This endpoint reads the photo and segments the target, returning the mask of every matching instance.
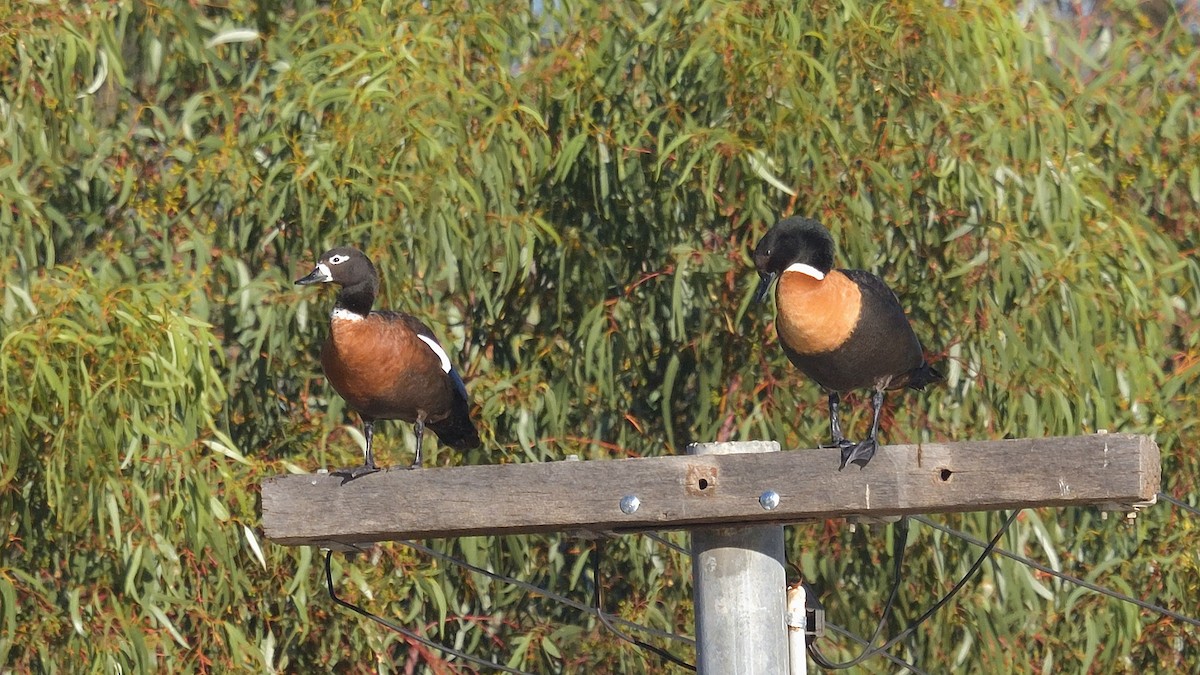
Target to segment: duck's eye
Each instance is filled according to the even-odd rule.
[[[349,255],[342,255],[338,254],[330,257],[328,262],[331,264],[337,265],[349,260]]]

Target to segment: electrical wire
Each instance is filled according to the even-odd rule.
[[[467,562],[410,540],[400,540],[400,543],[433,557],[501,582],[513,585],[529,592],[566,605],[593,616],[597,615],[596,608],[581,602],[539,587],[529,583],[473,565]],[[610,620],[628,629],[636,630],[658,638],[679,642],[694,647],[695,643],[694,639],[635,623],[619,617],[609,616]]]
[[[843,669],[856,664],[867,658],[884,652],[914,632],[916,628],[944,606],[959,591],[981,566],[991,552],[996,549],[996,545],[1001,537],[1006,533],[1020,511],[1014,510],[987,544],[978,543],[985,546],[984,550],[958,582],[944,595],[905,629],[878,648],[871,648],[852,661],[841,664],[832,662],[824,657],[814,643],[809,645],[809,653],[817,665],[829,669]],[[915,517],[922,522],[927,522],[923,517]],[[873,635],[871,640],[872,644],[876,636]]]
[[[695,666],[675,656],[666,650],[629,635],[616,627],[615,623],[664,639],[682,642],[694,647],[695,640],[625,620],[603,611],[603,600],[599,571],[602,555],[603,540],[598,540],[593,565],[594,590],[592,607],[566,597],[517,579],[482,568],[457,558],[412,541],[402,540],[401,543],[428,555],[502,582],[510,584],[527,591],[550,599],[583,611],[598,618],[603,625],[621,639],[641,648],[651,651],[663,658],[691,671],[696,671]]]
[[[858,635],[839,625],[826,621],[824,625],[830,631],[850,639],[859,644],[869,647],[878,638],[879,627],[870,641]],[[927,673],[915,665],[889,652],[885,651],[879,655],[896,665],[917,675],[928,675]],[[674,543],[662,536],[652,532],[643,532],[642,534],[686,556],[691,556],[691,551],[684,547]],[[890,595],[894,602],[898,585],[899,564],[897,564],[896,580],[893,584],[893,589]],[[902,564],[903,552],[894,550],[893,559]],[[900,535],[898,541],[902,543],[907,540],[907,522],[904,522],[904,533]]]
[[[691,556],[691,551],[685,547],[674,543],[664,537],[663,536],[653,532],[642,532],[643,535],[685,556]]]
[[[826,621],[824,625],[827,629],[844,637],[846,637],[864,646],[870,646],[867,640],[843,627]],[[885,658],[894,664],[907,670],[917,675],[928,675],[928,672],[922,670],[913,664],[906,661],[886,651],[879,655]]]
[[[1200,628],[1200,620],[1053,569],[1028,558],[995,546],[1020,512],[1014,510],[988,543],[923,516],[915,516],[916,520],[935,529],[985,549],[955,586],[905,629],[878,648],[871,648],[881,633],[897,597],[908,529],[906,518],[900,522],[902,531],[894,543],[895,580],[877,626],[870,639],[864,639],[835,624],[826,623],[830,630],[869,647],[857,657],[847,662],[835,663],[825,658],[816,645],[809,645],[810,654],[817,665],[829,669],[846,669],[879,654],[897,665],[916,673],[924,673],[919,668],[886,651],[911,634],[951,599],[977,571],[988,555],[993,552],[1055,577],[1112,598],[1132,604]],[[401,541],[406,545],[431,556],[499,581],[510,584],[597,617],[605,627],[622,639],[648,650],[681,667],[694,671],[695,667],[664,650],[624,633],[615,624],[660,638],[695,646],[694,639],[635,623],[605,612],[599,574],[602,557],[602,542],[598,542],[594,564],[594,607],[506,575],[493,572],[412,541]],[[463,660],[503,672],[530,675],[523,671],[500,665],[440,644],[372,613],[337,596],[333,583],[331,567],[332,550],[326,556],[326,579],[330,597],[337,604],[422,644]],[[652,539],[684,555],[691,555],[689,550],[654,533],[642,533]],[[1200,510],[1160,491],[1159,497],[1199,517]]]
[[[1003,524],[985,546],[984,550],[960,580],[940,599],[906,628],[884,645],[881,650],[887,649],[913,633],[920,624],[927,620],[949,601],[967,582],[979,569],[988,556],[995,550],[998,542],[1012,525],[1021,509],[1017,509],[1011,512]]]
[[[864,638],[839,625],[826,621],[824,625],[827,629],[844,637],[851,639],[859,644],[868,646],[872,644]],[[896,665],[918,675],[929,675],[926,671],[903,659],[888,652],[883,652],[881,656]],[[684,547],[674,543],[662,536],[652,532],[643,532],[642,534],[653,540],[662,544],[686,556],[691,556],[691,551]]]
[[[1112,598],[1137,605],[1143,608],[1200,628],[1200,619],[1193,618],[1155,604],[1106,588],[1072,575],[1061,572],[1023,556],[1000,548],[994,548],[997,554],[1021,563],[1055,577]],[[919,521],[941,531],[978,546],[983,545],[982,541],[968,534],[934,522],[922,516],[915,516]]]
[[[1200,509],[1192,506],[1163,492],[1159,492],[1156,496],[1196,516],[1200,516]]]
[[[384,618],[376,615],[361,607],[340,598],[336,593],[333,581],[331,562],[333,550],[326,550],[325,573],[328,593],[331,599],[337,604],[374,621],[387,628],[429,647],[471,663],[493,669],[500,672],[511,673],[517,675],[533,675],[528,672],[498,664],[469,654],[451,647],[440,644]]]
[[[893,541],[893,583],[884,607],[872,636],[865,641],[867,646],[857,657],[845,662],[832,662],[827,660],[815,645],[809,643],[808,648],[813,660],[820,666],[827,669],[844,669],[852,667],[871,657],[876,653],[871,647],[879,637],[891,614],[899,589],[902,579],[902,570],[904,557],[907,546],[907,537],[909,529],[908,518],[904,517],[896,523],[896,531]]]
[[[604,539],[597,539],[595,549],[596,553],[593,562],[594,600],[595,614],[604,626],[621,639],[638,647],[652,652],[664,659],[676,665],[693,672],[697,670],[696,666],[677,657],[666,650],[631,636],[621,631],[612,624],[607,614],[603,609],[602,581],[600,576],[600,572],[603,554]]]

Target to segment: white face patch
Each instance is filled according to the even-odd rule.
[[[811,265],[800,263],[794,263],[785,269],[784,272],[797,272],[811,277],[817,280],[822,280],[825,278],[825,274]]]
[[[317,263],[316,269],[320,274],[316,281],[321,283],[330,282],[332,279],[332,275],[328,267],[325,263]]]
[[[435,340],[425,335],[418,334],[417,337],[427,344],[438,357],[441,363],[441,367],[444,372],[449,373],[451,369],[451,363],[447,354]]]
[[[334,308],[331,313],[331,321],[362,321],[365,317],[352,311],[342,308]]]
[[[334,255],[329,258],[330,264],[338,265],[349,260],[350,256],[338,254],[339,255]]]

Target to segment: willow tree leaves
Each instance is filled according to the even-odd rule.
[[[813,447],[826,433],[822,396],[787,364],[775,342],[771,307],[752,305],[751,247],[777,216],[796,213],[822,218],[838,240],[840,264],[877,271],[898,290],[946,386],[896,398],[883,427],[884,441],[945,440],[1123,431],[1154,433],[1163,450],[1165,489],[1196,501],[1200,275],[1195,253],[1200,201],[1195,41],[1175,18],[1114,9],[1102,43],[1052,14],[998,5],[840,3],[497,3],[476,7],[424,4],[303,2],[60,6],[9,3],[0,13],[11,39],[0,41],[0,247],[6,255],[0,323],[0,511],[9,514],[0,562],[0,660],[19,670],[397,670],[444,660],[330,604],[311,551],[277,548],[258,535],[257,484],[267,475],[350,464],[360,453],[356,419],[321,378],[316,359],[331,298],[291,286],[319,251],[337,243],[363,246],[383,272],[381,303],[428,319],[463,366],[486,447],[461,455],[433,449],[438,465],[678,454],[689,441],[776,438],[788,447]],[[906,660],[981,670],[1196,669],[1197,632],[999,559],[947,610],[895,649]],[[536,672],[662,672],[665,665],[617,640],[581,611],[396,546],[334,564],[345,595],[472,654]],[[1195,615],[1197,523],[1184,512],[1156,506],[1130,525],[1083,508],[1026,515],[1005,545],[1089,580]],[[887,534],[829,523],[788,529],[789,558],[822,589],[831,619],[865,635],[886,593]],[[631,537],[608,543],[603,579],[612,612],[663,630],[690,633],[690,561],[662,545]],[[593,545],[567,537],[492,537],[436,543],[439,551],[589,603]],[[976,551],[958,540],[916,527],[898,613],[912,618],[966,569]],[[386,422],[375,439],[383,462],[407,462],[412,431]],[[997,520],[977,513],[944,520],[979,536]],[[866,425],[862,401],[851,398],[850,427]]]

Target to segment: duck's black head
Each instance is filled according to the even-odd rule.
[[[346,309],[364,316],[369,313],[378,289],[378,275],[373,265],[366,255],[356,248],[348,247],[337,247],[323,253],[311,273],[294,282],[299,285],[306,285],[322,283],[333,283],[341,286],[336,307],[342,309]]]
[[[806,265],[823,275],[827,274],[833,267],[834,242],[827,229],[814,219],[793,216],[779,221],[765,234],[758,244],[753,255],[755,266],[762,278],[755,295],[755,302],[761,301],[776,277],[792,265]]]

